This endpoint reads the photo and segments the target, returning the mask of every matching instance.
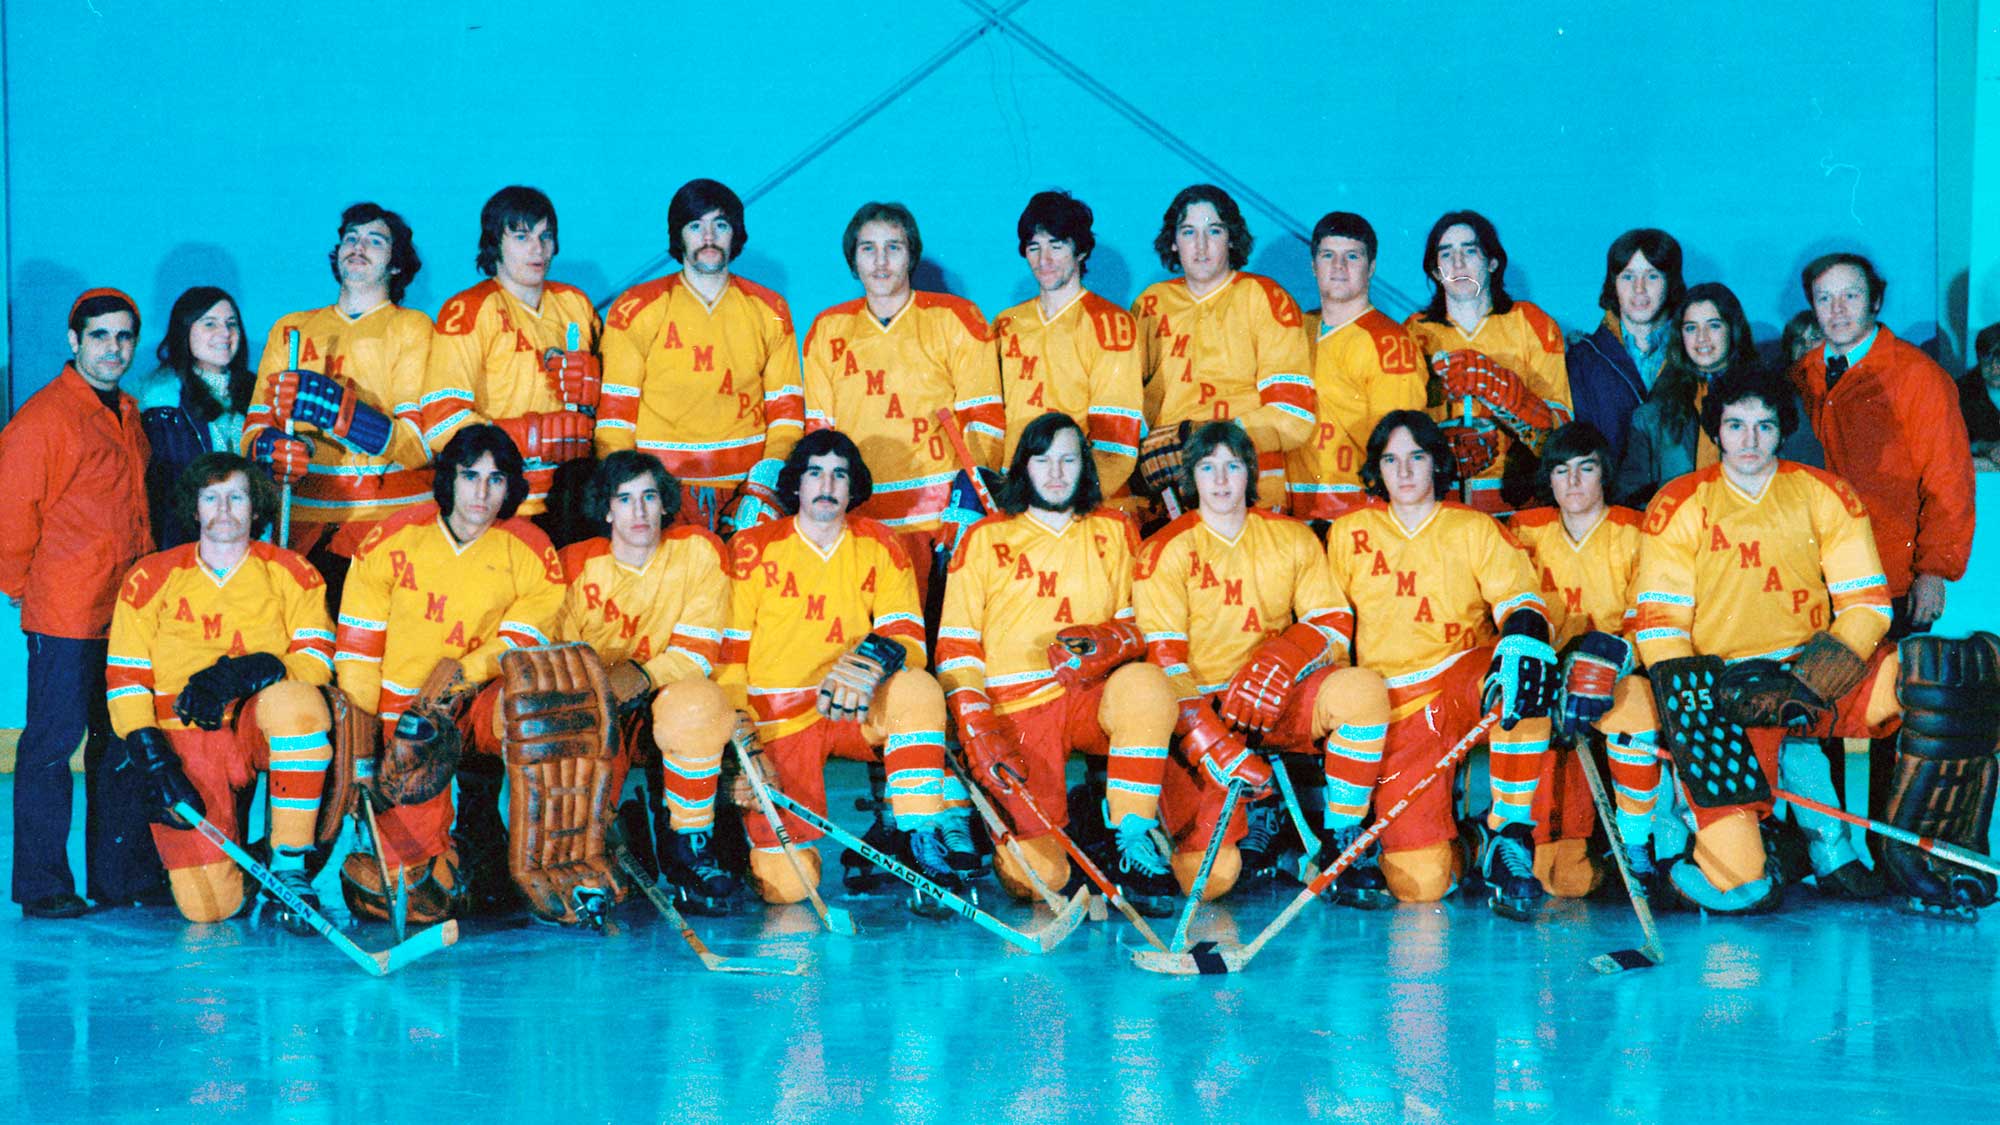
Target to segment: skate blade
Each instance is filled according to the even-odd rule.
[[[1369,911],[1392,909],[1396,904],[1396,900],[1390,892],[1379,890],[1357,891],[1336,888],[1331,892],[1334,905]]]
[[[1977,909],[1961,904],[1946,905],[1931,903],[1913,896],[1906,896],[1895,901],[1894,906],[1897,912],[1917,917],[1946,921],[1962,924],[1975,924],[1978,920]]]

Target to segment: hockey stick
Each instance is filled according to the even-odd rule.
[[[1873,820],[1790,792],[1773,785],[1771,791],[1773,797],[1859,827],[1890,840],[1910,846],[1967,868],[2000,877],[2000,864],[1991,857],[1933,837],[1923,836],[1889,824]],[[1671,764],[1672,758],[1668,751],[1655,749],[1655,756]]]
[[[947,407],[936,411],[935,416],[955,452],[962,469],[967,475],[980,500],[985,507],[987,516],[999,513],[1000,509],[981,476],[961,428],[952,409]]]
[[[794,961],[775,957],[722,957],[712,952],[675,907],[670,897],[647,876],[625,841],[622,828],[615,819],[606,833],[606,843],[620,868],[656,908],[669,925],[675,928],[709,971],[773,975],[800,975],[804,968]]]
[[[930,895],[956,912],[1026,952],[1047,953],[1058,945],[1081,923],[1087,906],[1088,890],[1080,889],[1050,923],[1034,934],[1025,933],[1010,926],[939,884],[915,871],[828,819],[802,806],[781,792],[772,791],[773,799],[796,816],[923,893]]]
[[[1607,974],[1653,967],[1665,962],[1663,946],[1645,891],[1632,873],[1622,837],[1616,825],[1615,813],[1590,746],[1586,744],[1575,747],[1574,752],[1579,756],[1599,819],[1603,822],[1611,845],[1611,851],[1646,940],[1642,948],[1613,950],[1590,959],[1590,965],[1599,972]]]
[[[289,535],[293,494],[293,484],[288,481],[282,486],[279,521],[275,542],[276,546],[289,548]],[[299,330],[291,327],[287,332],[288,370],[296,372],[301,360],[301,343]],[[294,436],[294,424],[288,411],[283,423],[283,432],[288,437]]]
[[[299,896],[187,802],[176,802],[173,811],[254,878],[271,894],[295,912],[346,956],[375,976],[383,976],[416,960],[456,943],[458,936],[457,921],[449,919],[381,952],[367,952],[343,934],[315,908]]]
[[[951,764],[966,787],[969,799],[987,827],[989,834],[995,842],[1007,848],[1029,880],[1037,895],[1053,911],[1059,914],[1066,907],[1066,901],[1054,892],[1033,866],[1012,829],[980,788],[964,762],[954,758]]]
[[[1487,712],[1395,805],[1381,814],[1270,923],[1247,945],[1202,942],[1187,952],[1166,953],[1142,950],[1133,953],[1134,964],[1148,971],[1178,975],[1221,974],[1241,971],[1273,937],[1283,930],[1305,906],[1331,886],[1335,879],[1381,836],[1386,827],[1410,807],[1413,802],[1472,749],[1500,717],[1497,709]]]
[[[1271,753],[1268,757],[1274,769],[1276,780],[1289,816],[1307,854],[1301,857],[1299,872],[1301,883],[1310,883],[1318,872],[1312,866],[1313,858],[1319,853],[1320,841],[1310,828],[1306,817],[1280,753]]]
[[[830,932],[851,936],[857,932],[851,916],[845,909],[828,906],[821,897],[813,880],[808,878],[805,868],[774,805],[774,797],[783,797],[767,786],[744,744],[745,740],[755,737],[740,729],[730,740],[744,774],[751,784],[762,813],[821,921]]]
[[[1009,790],[1045,827],[1057,837],[1070,857],[1112,905],[1122,913],[1148,942],[1161,952],[1166,952],[1168,948],[1124,896],[1116,885],[1063,830],[1056,828],[1034,800],[1023,783],[1016,789]]]
[[[394,892],[390,891],[390,880],[386,862],[381,847],[376,815],[371,797],[366,791],[360,794],[359,804],[365,812],[370,845],[375,858],[384,894],[392,896],[391,921],[399,942],[406,939],[407,911],[407,896],[403,868],[399,866]]]
[[[1230,782],[1221,812],[1188,895],[1174,935],[1171,948],[1177,951],[1186,950],[1192,921],[1199,908],[1214,863],[1245,787],[1242,782]]]

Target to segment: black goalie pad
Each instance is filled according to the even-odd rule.
[[[1723,716],[1716,688],[1725,666],[1720,657],[1697,656],[1660,662],[1649,669],[1663,744],[1669,749],[1675,771],[1693,804],[1706,808],[1720,808],[1772,801],[1772,792],[1760,766],[1745,728]]]

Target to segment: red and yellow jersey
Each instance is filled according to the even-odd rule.
[[[1556,507],[1541,507],[1518,512],[1508,520],[1509,530],[1528,552],[1540,580],[1539,589],[1549,616],[1553,646],[1558,650],[1587,631],[1629,634],[1637,615],[1632,600],[1642,534],[1643,514],[1632,509],[1610,506],[1580,542],[1570,536]]]
[[[849,515],[844,531],[831,550],[823,552],[800,532],[793,516],[740,533],[730,542],[731,601],[718,679],[737,707],[753,714],[767,739],[786,735],[812,725],[818,688],[837,658],[873,631],[903,644],[908,668],[922,668],[926,660],[925,636],[913,565],[894,533],[877,521]]]
[[[874,493],[859,513],[900,531],[933,528],[948,505],[951,481],[961,466],[935,416],[940,409],[952,408],[977,463],[996,469],[1006,424],[990,332],[977,308],[960,297],[919,291],[886,325],[871,314],[864,298],[827,308],[814,320],[803,349],[806,430],[837,428],[855,441],[874,479]]]
[[[644,567],[636,568],[616,560],[609,539],[595,538],[571,545],[559,554],[569,584],[556,629],[558,640],[588,642],[607,665],[630,659],[642,665],[656,686],[688,678],[713,676],[728,612],[729,586],[722,542],[707,531],[679,524],[667,530]]]
[[[334,631],[326,610],[323,578],[305,559],[288,549],[253,541],[245,557],[227,574],[219,574],[202,563],[195,542],[143,557],[127,572],[113,610],[107,661],[107,696],[112,727],[121,738],[144,726],[183,729],[172,708],[190,677],[223,657],[267,653],[282,657],[287,677],[320,686],[333,679]]]
[[[1316,423],[1316,401],[1300,312],[1293,298],[1273,279],[1239,271],[1219,288],[1198,299],[1182,277],[1149,286],[1132,305],[1144,351],[1144,410],[1149,429],[1224,419],[1238,420],[1259,450],[1259,502],[1276,510],[1284,508],[1285,454],[1308,442]]]
[[[1542,398],[1556,415],[1558,425],[1573,419],[1574,411],[1567,371],[1564,336],[1556,321],[1532,303],[1516,300],[1509,312],[1489,315],[1469,334],[1450,321],[1441,323],[1427,319],[1420,310],[1404,322],[1419,347],[1427,373],[1430,356],[1438,353],[1473,349],[1520,376],[1534,394]],[[1467,499],[1484,510],[1498,510],[1504,507],[1498,496],[1507,452],[1514,440],[1502,430],[1499,454],[1491,465],[1466,483]],[[1428,379],[1427,403],[1431,417],[1441,422],[1492,417],[1492,412],[1478,401],[1447,401],[1435,376]]]
[[[1121,513],[1101,508],[1054,531],[1033,514],[992,516],[974,525],[960,541],[948,574],[939,632],[937,674],[947,693],[969,690],[985,692],[998,712],[1009,713],[1055,699],[1063,691],[1048,663],[1047,649],[1063,627],[1134,619],[1131,595],[1133,561],[1139,546],[1136,524]]]
[[[1143,542],[1136,565],[1133,598],[1138,624],[1146,640],[1149,658],[1165,670],[1182,699],[1221,691],[1262,642],[1297,622],[1315,626],[1327,642],[1313,664],[1348,664],[1354,616],[1329,575],[1319,542],[1307,525],[1287,517],[1253,509],[1235,539],[1223,538],[1194,511],[1174,521]]]
[[[1286,455],[1289,512],[1299,519],[1331,519],[1366,501],[1360,476],[1367,440],[1376,422],[1392,410],[1424,408],[1427,368],[1413,338],[1404,327],[1373,307],[1343,324],[1325,325],[1318,310],[1305,317],[1305,335],[1310,344],[1310,369],[1317,400],[1317,422],[1311,438]]]
[[[1045,412],[1056,411],[1071,417],[1086,434],[1105,497],[1127,495],[1126,484],[1135,467],[1141,433],[1143,396],[1136,321],[1123,309],[1086,290],[1051,318],[1043,316],[1039,299],[1031,299],[998,315],[993,323],[1006,416],[1006,438],[1000,464],[1009,465],[1024,427]]]
[[[628,289],[612,304],[603,339],[604,388],[594,433],[597,455],[633,448],[655,455],[682,483],[713,486],[739,483],[761,458],[784,459],[802,433],[804,414],[796,341],[788,306],[779,294],[733,274],[712,306],[678,273]]]
[[[421,406],[425,440],[433,451],[441,451],[457,430],[474,423],[564,410],[564,405],[543,366],[545,352],[565,349],[570,325],[576,324],[580,351],[598,352],[601,323],[589,298],[579,289],[562,283],[546,282],[538,309],[530,309],[491,278],[447,300],[437,318]],[[540,514],[557,465],[539,458],[526,461],[530,492],[518,515]]]
[[[271,330],[258,365],[259,380],[244,428],[242,451],[247,455],[261,431],[273,425],[267,376],[289,367],[288,333],[299,332],[299,367],[351,381],[364,403],[391,418],[391,442],[381,457],[359,452],[307,425],[295,425],[296,432],[313,437],[313,454],[307,476],[294,487],[293,519],[302,524],[343,523],[378,520],[431,497],[430,451],[425,442],[420,410],[432,337],[432,323],[424,313],[385,302],[355,318],[334,305],[281,317]]]
[[[1527,552],[1494,518],[1459,503],[1441,502],[1415,529],[1406,529],[1384,501],[1374,501],[1333,521],[1328,532],[1326,552],[1332,575],[1352,605],[1357,619],[1355,659],[1382,674],[1393,688],[1423,681],[1463,653],[1493,640],[1509,615],[1525,609],[1548,616]]]
[[[544,534],[531,522],[517,517],[494,524],[470,544],[461,546],[449,532],[435,502],[412,507],[378,526],[363,542],[348,574],[340,608],[335,669],[341,687],[359,708],[378,714],[389,729],[441,659],[458,659],[468,682],[483,683],[497,676],[499,655],[504,649],[549,644],[566,590],[559,558]]]
[[[1865,505],[1844,480],[1814,468],[1782,460],[1761,496],[1751,497],[1729,481],[1718,465],[1671,480],[1657,493],[1646,514],[1637,581],[1637,643],[1646,664],[1698,654],[1733,660],[1760,657],[1787,659],[1815,631],[1828,630],[1864,659],[1871,655],[1891,625],[1891,600]]]

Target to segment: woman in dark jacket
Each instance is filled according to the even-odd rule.
[[[1699,428],[1701,402],[1712,380],[1728,371],[1758,367],[1760,362],[1749,323],[1735,294],[1721,283],[1708,282],[1690,288],[1673,311],[1663,368],[1647,400],[1633,413],[1612,490],[1618,504],[1643,508],[1662,483],[1717,461],[1717,450]],[[1825,454],[1807,426],[1801,425],[1778,449],[1780,458],[1823,468]]]
[[[1663,366],[1667,338],[1675,332],[1669,315],[1683,298],[1682,251],[1678,241],[1662,229],[1644,228],[1625,231],[1609,246],[1599,304],[1606,314],[1597,332],[1572,342],[1566,358],[1575,420],[1592,422],[1610,444],[1609,464],[1616,464],[1624,448],[1631,416],[1656,383]]]
[[[176,511],[174,485],[181,471],[200,454],[217,451],[240,452],[245,415],[255,389],[255,376],[248,363],[239,308],[233,297],[219,287],[201,286],[186,290],[173,305],[168,329],[156,352],[161,367],[125,386],[137,402],[153,455],[147,469],[147,487],[155,539],[162,550],[194,540],[197,530]]]

